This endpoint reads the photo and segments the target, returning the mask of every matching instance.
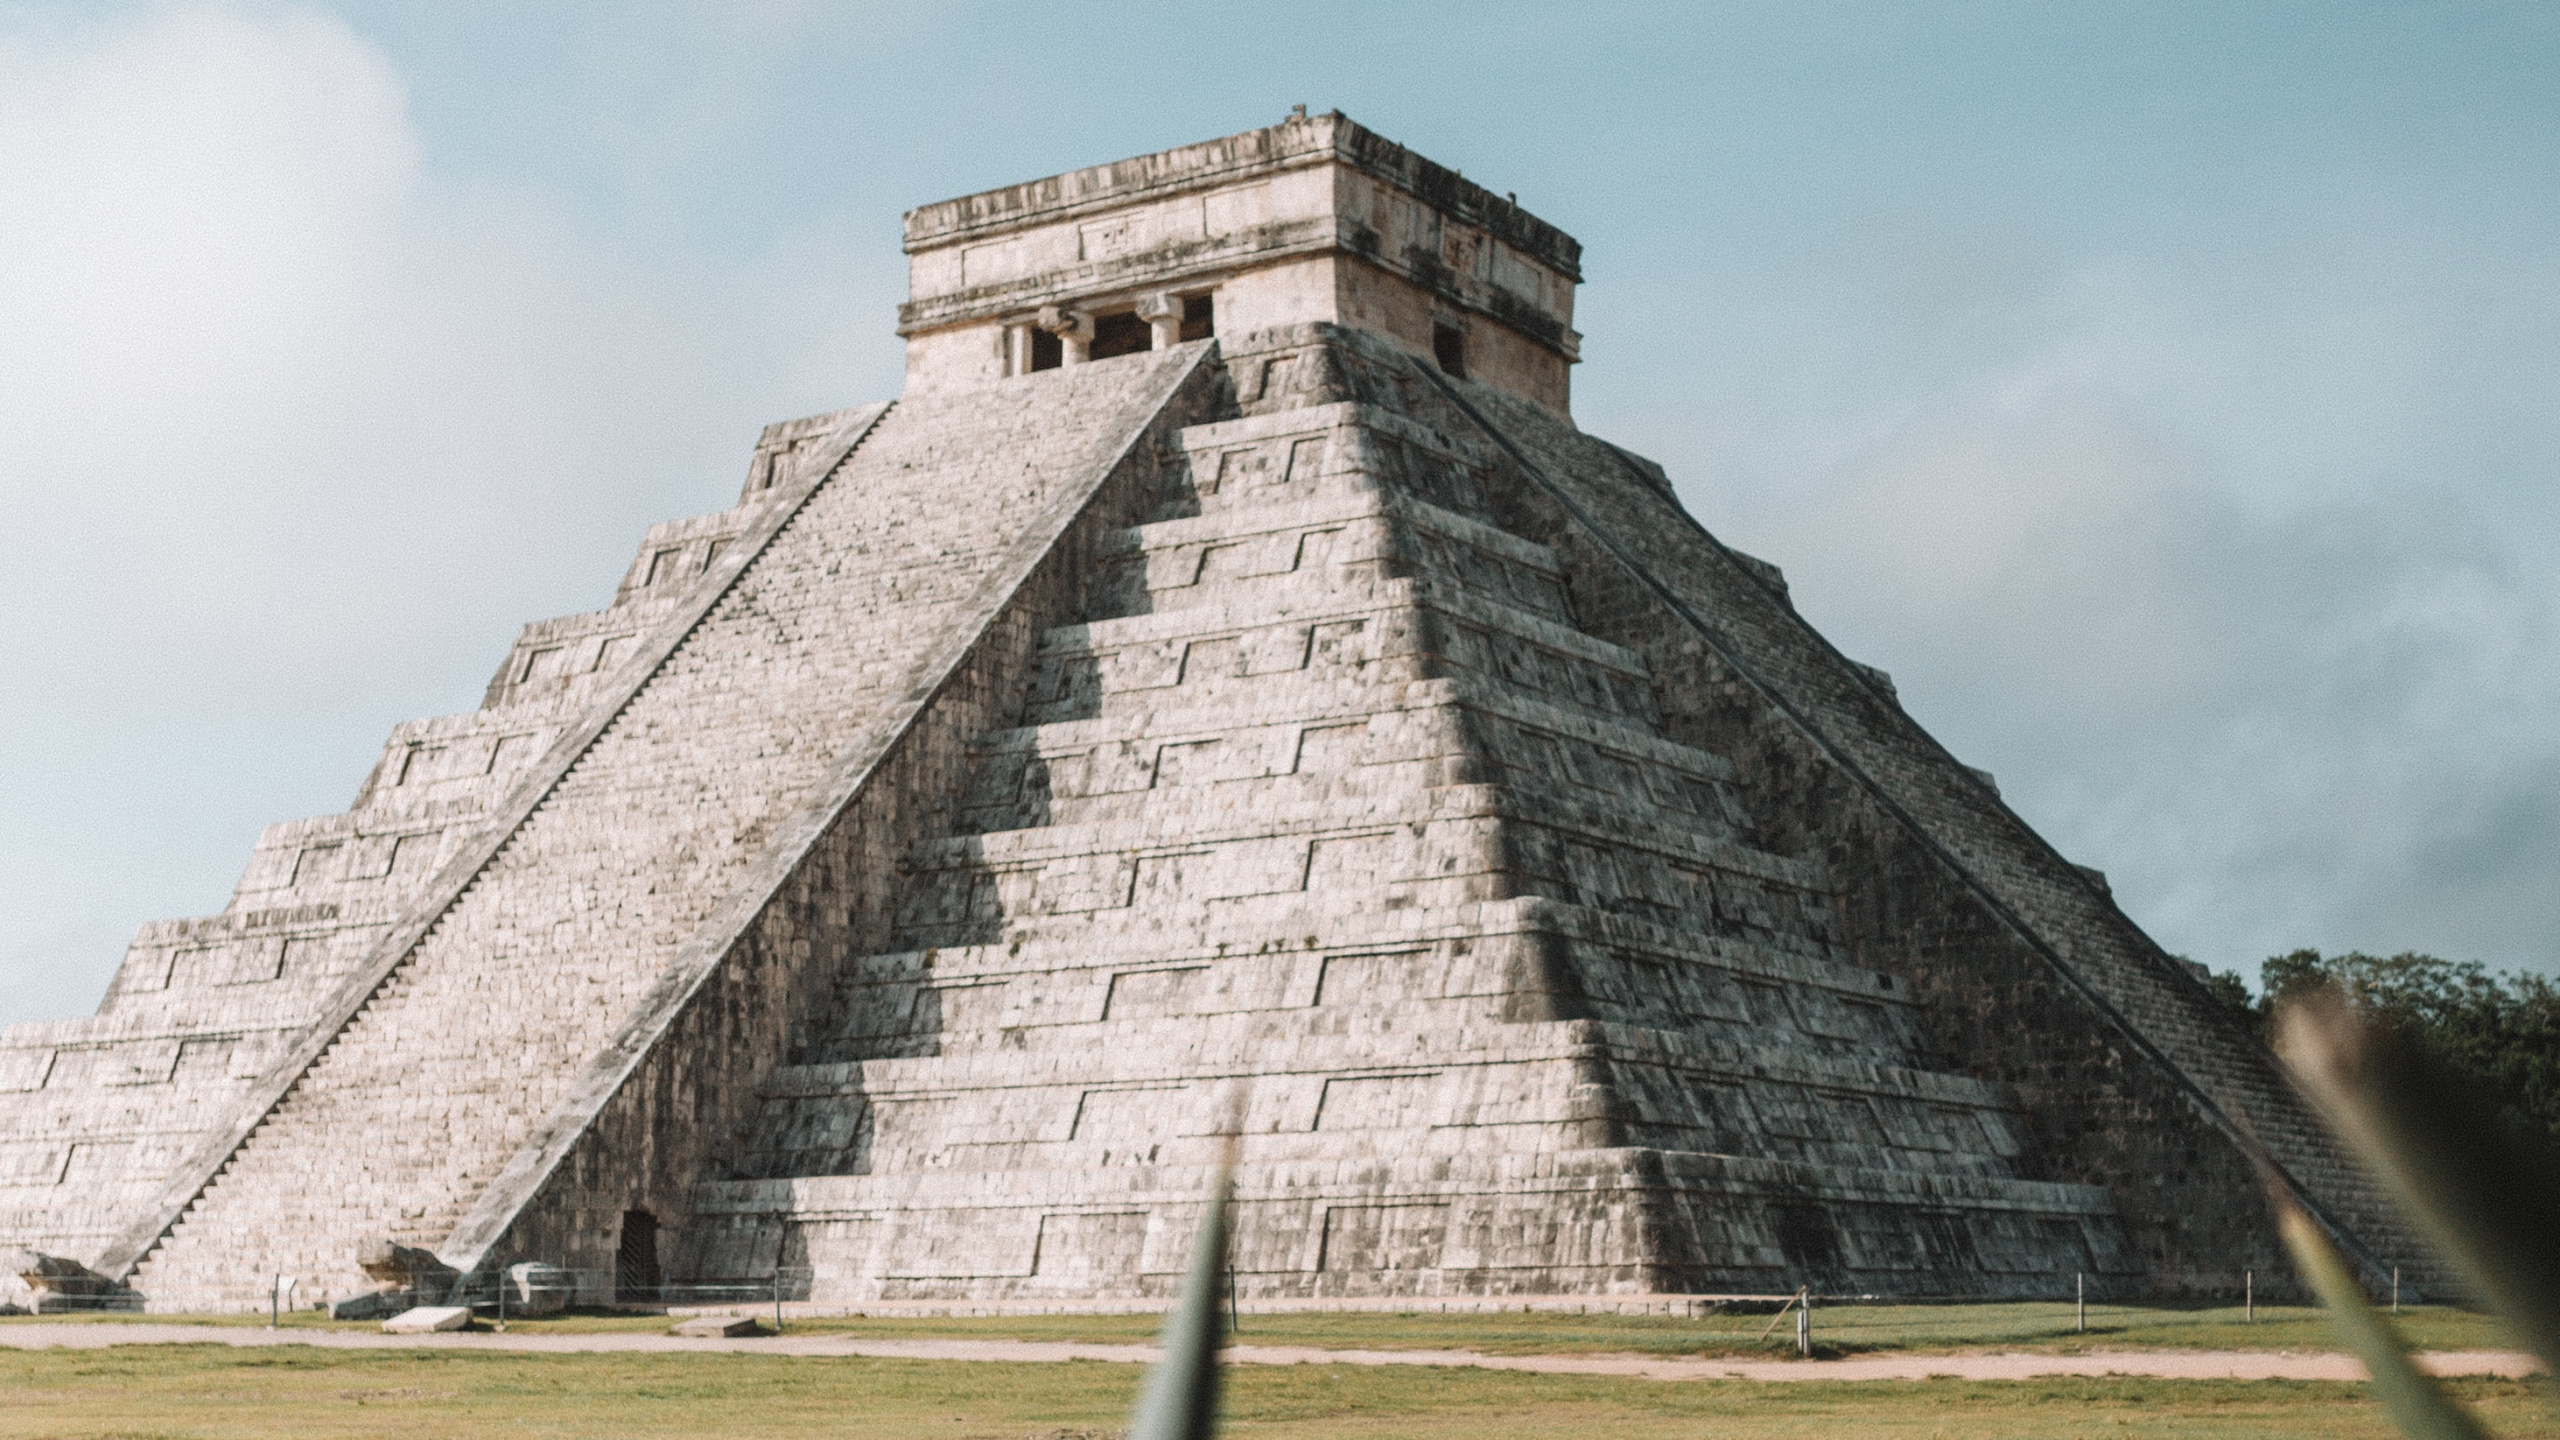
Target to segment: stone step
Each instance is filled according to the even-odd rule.
[[[1441,429],[1395,408],[1359,401],[1285,407],[1187,429],[1180,438],[1192,480],[1190,491],[1202,513],[1211,514],[1350,490],[1387,488],[1421,495],[1447,508],[1479,516],[1489,508],[1481,477],[1497,458],[1478,435]]]
[[[1558,1261],[1641,1215],[1714,1216],[1707,1229],[1681,1222],[1657,1253],[1689,1289],[1778,1291],[1810,1223],[1841,1249],[1839,1268],[1873,1290],[1904,1293],[1934,1262],[1910,1241],[1927,1232],[1971,1246],[1981,1263],[1970,1279],[1989,1293],[2030,1283],[2067,1288],[2074,1271],[2114,1275],[2140,1269],[2116,1236],[2113,1201],[2100,1189],[1984,1175],[1844,1166],[1666,1150],[1603,1147],[1493,1156],[1389,1155],[1353,1161],[1334,1156],[1238,1166],[1232,1211],[1239,1292],[1260,1295],[1478,1292],[1601,1278]],[[700,1184],[693,1195],[698,1230],[682,1261],[699,1275],[749,1275],[787,1239],[812,1267],[811,1299],[1070,1294],[1071,1276],[1107,1272],[1132,1294],[1177,1281],[1210,1167],[1192,1156],[1177,1164],[821,1177]],[[1558,1230],[1578,1243],[1557,1250]]]
[[[1274,791],[1300,806],[1500,779],[1506,793],[1547,813],[1609,815],[1608,830],[1701,825],[1729,839],[1749,823],[1739,792],[1709,769],[1660,764],[1660,750],[1587,743],[1557,730],[1489,718],[1491,714],[1450,705],[1308,722],[1191,727],[1075,746],[1039,733],[1039,747],[985,750],[963,812],[970,833],[1128,822],[1171,806],[1253,807]]]
[[[1793,996],[1829,995],[1872,1005],[1909,1008],[1918,1003],[1908,987],[1887,976],[1798,950],[1636,924],[1623,917],[1539,897],[1526,897],[1443,910],[1355,911],[1334,917],[1320,937],[1308,931],[1309,916],[1285,913],[1223,930],[1214,943],[1196,945],[1126,929],[1098,932],[1087,945],[1084,937],[1059,934],[1012,943],[887,952],[859,957],[837,979],[839,987],[1003,980],[1054,980],[1061,989],[1107,985],[1116,974],[1190,966],[1288,962],[1320,968],[1328,957],[1360,958],[1383,954],[1432,955],[1437,966],[1558,943],[1580,968],[1599,956],[1623,957],[1623,963],[1664,966],[1666,979],[1730,977],[1734,983]],[[1698,1013],[1750,1021],[1756,1012],[1721,991],[1698,995]],[[1298,1003],[1313,1004],[1319,982],[1308,978]]]
[[[1349,677],[1306,676],[1300,684],[1257,696],[1249,714],[1230,704],[1176,705],[987,732],[971,744],[982,765],[1008,755],[1084,753],[1098,746],[1288,729],[1378,718],[1398,726],[1437,724],[1432,712],[1453,708],[1464,716],[1489,718],[1558,742],[1577,756],[1581,745],[1606,750],[1640,764],[1662,766],[1713,783],[1734,783],[1732,765],[1714,754],[1668,740],[1620,715],[1567,706],[1472,672],[1384,686]]]
[[[903,863],[916,873],[964,867],[1006,869],[1088,857],[1130,859],[1169,847],[1204,849],[1262,843],[1303,845],[1326,837],[1398,827],[1412,833],[1502,820],[1595,841],[1624,856],[1651,855],[1673,864],[1711,870],[1805,891],[1828,891],[1828,882],[1816,866],[1741,844],[1717,821],[1662,808],[1653,817],[1658,823],[1630,836],[1624,813],[1614,815],[1581,795],[1521,795],[1495,784],[1406,785],[1341,796],[1326,793],[1333,776],[1281,777],[1149,790],[1129,818],[1087,823],[1060,822],[1038,827],[918,841],[909,847]],[[1537,857],[1495,855],[1484,863],[1535,869]],[[1390,872],[1404,879],[1454,872],[1435,862],[1418,870]]]
[[[1819,1138],[1685,1123],[1623,1123],[1604,1131],[1581,1119],[1532,1119],[1435,1126],[1338,1125],[1304,1133],[1259,1135],[1246,1151],[1258,1164],[1315,1161],[1340,1152],[1350,1134],[1361,1144],[1405,1156],[1461,1159],[1576,1148],[1613,1139],[1642,1148],[1684,1149],[1816,1167],[1878,1169],[1931,1176],[2016,1178],[2015,1160],[1986,1150],[1956,1150],[1934,1140],[1927,1146],[1897,1144],[1874,1137],[1872,1119]],[[1225,1143],[1219,1136],[1162,1134],[1139,1127],[1062,1139],[974,1138],[976,1132],[939,1133],[917,1126],[887,1126],[902,1132],[903,1144],[877,1134],[854,1155],[828,1148],[825,1137],[816,1148],[755,1150],[742,1161],[742,1174],[757,1178],[804,1178],[852,1174],[887,1177],[957,1167],[991,1175],[1017,1171],[1097,1169],[1211,1161]]]
[[[1929,1103],[2015,1109],[2016,1097],[2008,1087],[1964,1075],[1912,1067],[1900,1055],[1820,1052],[1776,1038],[1593,1022],[1492,1022],[1420,1032],[1384,1017],[1368,1032],[1268,1035],[1253,1014],[1100,1023],[1095,1045],[1069,1049],[999,1050],[777,1067],[759,1087],[765,1096],[880,1095],[1031,1086],[1145,1085],[1174,1080],[1189,1085],[1250,1078],[1265,1064],[1276,1073],[1313,1075],[1418,1067],[1432,1070],[1570,1060],[1768,1080],[1791,1085],[1893,1095]]]
[[[1837,964],[1845,959],[1836,943],[1796,932],[1710,933],[1668,926],[1640,914],[1595,911],[1564,898],[1543,895],[1455,896],[1442,905],[1427,890],[1415,890],[1410,903],[1372,912],[1347,910],[1327,894],[1291,891],[1155,912],[1124,908],[1046,915],[1016,913],[998,916],[997,923],[955,922],[931,934],[902,934],[885,953],[991,946],[1092,947],[1093,952],[1143,958],[1211,949],[1228,933],[1303,940],[1307,949],[1322,949],[1334,927],[1356,917],[1360,944],[1392,944],[1399,936],[1433,936],[1445,915],[1481,907],[1548,906],[1555,913],[1583,912],[1592,916],[1594,942],[1621,944],[1649,953],[1676,954],[1695,944],[1802,957]]]
[[[1367,588],[1349,591],[1311,575],[1304,589],[1239,597],[1236,602],[1058,626],[1042,634],[1043,656],[1110,655],[1121,658],[1121,670],[1139,678],[1142,658],[1154,667],[1144,674],[1169,673],[1180,659],[1179,649],[1212,637],[1256,634],[1373,619],[1383,620],[1425,612],[1462,626],[1542,649],[1632,680],[1649,680],[1643,660],[1632,652],[1551,618],[1488,597],[1464,585],[1435,576],[1386,578]],[[1380,627],[1376,633],[1400,638],[1419,633],[1408,627]],[[1373,647],[1364,654],[1400,653]]]
[[[1218,952],[1160,935],[1146,948],[1070,949],[1053,943],[972,947],[862,957],[839,974],[827,1045],[835,1049],[903,1036],[930,1035],[938,1046],[1074,1044],[1055,1027],[1138,1016],[1466,1000],[1507,1021],[1570,1015],[1647,1024],[1763,1026],[1815,1047],[1883,1045],[1900,1052],[1916,1045],[1915,996],[1868,973],[1771,946],[1739,944],[1699,954],[1648,949],[1496,921],[1498,927],[1452,940],[1424,928],[1338,927],[1325,936],[1274,934]]]
[[[1620,846],[1608,851],[1548,826],[1500,825],[1497,812],[1403,825],[1391,824],[1188,843],[1136,841],[1125,851],[1098,844],[1064,855],[1051,843],[1028,855],[1011,848],[990,856],[959,848],[913,859],[893,938],[900,948],[987,943],[1061,931],[1065,917],[1100,920],[1181,938],[1229,920],[1256,925],[1275,908],[1430,908],[1535,895],[1615,910],[1716,935],[1826,950],[1836,939],[1828,895],[1760,853],[1733,848],[1707,857]]]
[[[1157,711],[1224,708],[1246,720],[1292,708],[1302,687],[1364,686],[1382,696],[1379,709],[1394,703],[1413,686],[1452,676],[1480,675],[1486,684],[1603,722],[1652,732],[1658,724],[1649,677],[1544,642],[1433,609],[1393,607],[1317,620],[1208,629],[1201,634],[1116,646],[1045,651],[1028,722],[1037,725],[1143,716]]]
[[[1307,517],[1305,510],[1340,510],[1340,505],[1295,507],[1301,513],[1277,528],[1257,531],[1187,520],[1179,537],[1167,536],[1160,525],[1126,533],[1128,544],[1100,548],[1093,620],[1220,607],[1302,607],[1321,591],[1345,601],[1378,594],[1381,583],[1399,576],[1429,576],[1433,584],[1472,593],[1480,604],[1518,609],[1547,621],[1570,625],[1570,607],[1552,553],[1431,506],[1394,506],[1386,496],[1367,496],[1366,515]],[[1416,523],[1427,512],[1437,523]]]
[[[1553,577],[1561,576],[1562,564],[1552,549],[1485,522],[1433,503],[1426,497],[1389,487],[1371,487],[1330,494],[1302,501],[1228,508],[1216,514],[1153,522],[1105,534],[1096,544],[1096,559],[1106,563],[1135,553],[1151,561],[1197,547],[1248,539],[1302,535],[1311,529],[1383,522],[1394,533],[1418,530],[1452,540]],[[1369,551],[1336,552],[1328,559],[1365,558]],[[1189,573],[1176,565],[1175,575]]]
[[[1642,866],[1660,862],[1745,873],[1814,890],[1825,888],[1807,866],[1757,849],[1740,828],[1748,821],[1737,799],[1727,811],[1713,787],[1664,775],[1649,789],[1640,771],[1626,771],[1630,789],[1613,805],[1599,792],[1559,775],[1531,772],[1527,777],[1459,755],[1334,765],[1364,738],[1326,742],[1321,767],[1275,775],[1224,773],[1261,769],[1279,746],[1253,747],[1248,736],[1230,756],[1217,750],[1142,755],[1127,768],[1157,777],[1155,785],[963,812],[984,827],[911,845],[906,864],[917,870],[946,870],[956,863],[1005,867],[1040,858],[1175,846],[1216,846],[1278,833],[1337,834],[1487,817],[1531,825]],[[1105,759],[1098,757],[1067,783],[1084,787]],[[1525,852],[1513,860],[1531,873],[1552,872]]]
[[[1379,1153],[1348,1160],[1339,1155],[1268,1162],[1245,1158],[1234,1169],[1234,1198],[1241,1207],[1292,1198],[1316,1201],[1486,1201],[1497,1195],[1552,1196],[1651,1166],[1664,1184],[1683,1188],[1731,1188],[1741,1196],[1787,1195],[1809,1201],[1964,1206],[2098,1217],[2113,1215],[2114,1200],[2100,1187],[1999,1176],[1930,1174],[1874,1167],[1826,1165],[1643,1147],[1601,1147],[1466,1158]],[[906,1210],[956,1212],[986,1221],[1009,1212],[1142,1204],[1195,1215],[1215,1168],[1214,1156],[1189,1161],[1084,1172],[1067,1169],[1020,1169],[983,1174],[947,1169],[884,1174],[706,1181],[693,1187],[692,1203],[707,1214],[790,1216],[808,1221]]]

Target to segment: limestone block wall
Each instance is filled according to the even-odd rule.
[[[1440,326],[1463,330],[1471,374],[1564,414],[1580,338],[1571,327],[1580,245],[1525,210],[1336,114],[1293,117],[1277,126],[922,207],[905,217],[912,297],[900,310],[910,392],[983,385],[1011,373],[1004,330],[1055,304],[1099,314],[1128,309],[1145,293],[1212,294],[1221,333],[1242,334],[1317,320],[1358,325],[1431,357]]]
[[[350,977],[420,896],[431,875],[484,819],[491,800],[561,729],[554,713],[537,705],[402,724],[349,812],[275,824],[263,832],[227,909],[214,917],[149,922],[140,928],[95,1017],[12,1027],[0,1037],[0,1240],[90,1263],[151,1203],[167,1179],[317,1018],[329,994]]]
[[[158,1198],[159,1191],[321,1017],[331,996],[425,896],[431,877],[487,823],[492,809],[598,695],[639,640],[668,619],[721,540],[738,535],[764,491],[846,418],[838,413],[767,427],[739,509],[655,528],[608,610],[528,625],[478,712],[406,722],[395,730],[348,812],[271,825],[261,836],[229,906],[218,916],[144,924],[95,1017],[12,1028],[0,1036],[0,1242],[93,1262]],[[683,564],[657,558],[675,548]]]
[[[829,441],[855,412],[847,410],[773,423],[763,429],[752,454],[740,498],[741,509],[775,487],[786,487],[808,478],[809,467],[822,462],[823,455],[832,454]],[[643,545],[644,556],[655,553],[650,546]],[[635,574],[645,573],[641,564],[635,564]]]
[[[841,959],[887,940],[905,888],[897,860],[918,838],[954,821],[972,736],[1021,707],[1031,684],[1034,643],[1047,627],[1080,611],[1097,570],[1091,544],[1152,504],[1167,445],[1185,421],[1226,402],[1223,372],[1203,346],[1165,355],[1139,356],[1033,377],[1002,401],[907,402],[840,482],[851,499],[843,539],[857,545],[884,514],[914,525],[919,557],[898,568],[907,574],[939,568],[977,585],[960,600],[941,596],[910,672],[879,684],[835,773],[813,791],[770,847],[771,882],[742,886],[734,926],[697,945],[698,973],[690,985],[663,985],[455,1230],[441,1252],[457,1266],[489,1269],[538,1255],[593,1269],[613,1266],[626,1213],[648,1212],[674,1247],[700,1174],[736,1169],[769,1072],[810,1037],[832,1004],[827,975]],[[892,594],[905,603],[931,603],[903,581]],[[1007,498],[1000,487],[1028,481],[1036,487]],[[836,635],[849,643],[876,624]]]
[[[763,1106],[729,1166],[698,1185],[671,1264],[695,1278],[748,1278],[805,1263],[820,1302],[891,1296],[1131,1296],[1162,1285],[1221,1128],[1243,1129],[1239,1284],[1254,1294],[1507,1293],[1659,1287],[2055,1288],[2075,1270],[2129,1271],[2105,1193],[2033,1179],[2017,1097],[2002,1087],[1913,1066],[1913,996],[1845,959],[1826,875],[1748,842],[1749,804],[1726,760],[1665,739],[1645,661],[1578,628],[1558,555],[1490,523],[1500,453],[1393,405],[1327,402],[1299,403],[1181,432],[1185,475],[1140,526],[1099,540],[1087,617],[1043,635],[1021,719],[971,743],[957,825],[906,847],[892,943],[839,961],[826,1023],[762,1083]],[[1326,366],[1321,334],[1300,355],[1239,344],[1229,373],[1259,400]]]
[[[2282,1270],[2238,1136],[2254,1133],[2353,1247],[2432,1279],[2363,1183],[2186,975],[1901,710],[1886,676],[1839,656],[1793,613],[1775,568],[1722,548],[1680,510],[1662,473],[1513,394],[1441,375],[1391,337],[1299,324],[768,427],[734,509],[653,527],[606,609],[526,626],[475,712],[399,726],[349,812],[270,826],[223,915],[144,926],[98,1015],[0,1033],[0,1241],[95,1261],[165,1310],[251,1305],[277,1272],[318,1296],[361,1288],[354,1248],[387,1237],[471,1270],[525,1258],[609,1268],[629,1216],[652,1220],[667,1274],[711,1281],[810,1273],[806,1297],[1151,1297],[1170,1288],[1222,1132],[1240,1130],[1238,1285],[1255,1296],[1818,1289],[2056,1295],[2080,1272],[2120,1290],[2214,1290]]]
[[[1840,887],[1845,938],[1861,962],[1902,978],[1923,1001],[1927,1049],[2018,1087],[2055,1176],[2109,1187],[2125,1209],[2130,1244],[2153,1288],[2227,1292],[2245,1268],[2287,1274],[2237,1134],[2252,1133],[2368,1265],[2426,1269],[2420,1250],[2275,1075],[2268,1057],[2114,906],[2106,891],[2008,812],[1982,774],[1956,762],[1901,710],[1887,679],[1840,656],[1793,612],[1771,568],[1722,548],[1677,506],[1657,469],[1488,388],[1423,376],[1449,399],[1437,405],[1381,355],[1368,371],[1340,375],[1346,392],[1383,388],[1503,438],[1521,479],[1506,491],[1510,524],[1568,556],[1576,605],[1593,629],[1643,655],[1659,681],[1668,733],[1731,757],[1766,799],[1753,809],[1764,844],[1821,861]]]
[[[1580,335],[1569,327],[1571,285],[1543,268],[1519,264],[1505,249],[1459,234],[1430,234],[1402,243],[1361,233],[1362,249],[1331,264],[1331,320],[1393,338],[1417,357],[1431,361],[1440,327],[1454,328],[1460,336],[1462,364],[1469,377],[1537,403],[1560,415],[1569,411],[1570,368],[1579,358]],[[1416,285],[1376,259],[1398,253],[1430,257],[1437,267],[1424,265],[1438,285]],[[1452,304],[1445,290],[1462,275],[1470,303]],[[1561,303],[1536,298],[1543,291],[1563,291]]]
[[[1155,397],[1200,359],[1197,347],[1059,380],[1008,410],[968,402],[894,410],[839,472],[789,509],[764,515],[740,562],[720,562],[688,593],[705,606],[657,660],[636,661],[638,688],[552,749],[536,791],[524,792],[490,848],[439,873],[450,894],[412,944],[397,936],[372,989],[286,1085],[135,1272],[134,1285],[158,1308],[226,1307],[254,1288],[243,1277],[293,1273],[320,1294],[355,1289],[354,1247],[375,1235],[438,1250],[475,1225],[493,1185],[517,1179],[520,1155],[559,1138],[554,1118],[590,1102],[596,1077],[626,1057],[633,1024],[699,976],[703,937],[754,915],[776,847],[802,844],[799,811],[822,781],[879,738],[875,729],[1006,553],[1005,540],[1063,487],[1091,484],[1086,458],[1135,393]]]
[[[11,1027],[0,1038],[0,1243],[92,1262],[155,1200],[162,1186],[320,1016],[328,1000],[423,897],[432,877],[486,822],[493,805],[559,737],[595,689],[593,651],[576,673],[541,666],[543,684],[527,684],[522,658],[567,634],[623,643],[666,618],[672,600],[632,591],[607,612],[532,625],[481,710],[398,725],[348,812],[277,823],[261,834],[227,908],[218,916],[144,923],[94,1017]]]

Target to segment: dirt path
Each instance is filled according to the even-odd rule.
[[[1943,1355],[1878,1355],[1815,1361],[1664,1358],[1622,1354],[1515,1356],[1448,1350],[1345,1350],[1245,1344],[1227,1352],[1235,1363],[1451,1366],[1552,1374],[1619,1376],[1671,1381],[1728,1378],[1759,1380],[1910,1380],[1936,1378],[2011,1380],[2056,1375],[2228,1379],[2361,1380],[2363,1368],[2350,1357],[2331,1353],[2270,1351],[2126,1351],[2057,1355],[2004,1352]],[[11,1324],[0,1327],[0,1345],[23,1349],[185,1343],[240,1346],[299,1345],[343,1349],[421,1348],[559,1353],[635,1352],[672,1353],[730,1352],[947,1361],[1147,1363],[1158,1357],[1153,1346],[980,1339],[888,1339],[835,1334],[800,1334],[738,1339],[694,1339],[629,1331],[579,1334],[469,1333],[414,1336],[157,1324]],[[2513,1352],[2467,1351],[2426,1353],[2421,1362],[2438,1374],[2520,1377],[2539,1368],[2531,1356]]]

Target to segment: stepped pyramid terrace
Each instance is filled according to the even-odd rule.
[[[1841,656],[1795,612],[1779,570],[1718,543],[1653,463],[1579,430],[1569,415],[1579,243],[1532,213],[1334,114],[1271,127],[911,211],[904,393],[765,429],[731,508],[654,527],[603,609],[526,625],[476,711],[400,725],[347,812],[269,826],[221,914],[143,925],[97,1014],[0,1034],[0,1240],[23,1272],[162,1312],[263,1308],[278,1274],[305,1300],[364,1295],[386,1244],[427,1251],[456,1284],[528,1260],[667,1283],[772,1282],[816,1306],[900,1300],[1121,1304],[1170,1294],[1221,1145],[1239,1130],[1233,1268],[1247,1300],[1840,1292],[1905,1295],[2197,1294],[2284,1272],[2248,1139],[2356,1257],[2421,1276],[2418,1250],[2199,982],[1902,710],[1886,675]]]

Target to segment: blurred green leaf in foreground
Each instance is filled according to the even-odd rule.
[[[2278,1199],[2280,1229],[2297,1266],[2326,1305],[2340,1333],[2365,1366],[2396,1425],[2413,1440],[2486,1440],[2486,1433],[2438,1383],[2419,1369],[2389,1325],[2368,1305],[2352,1271],[2311,1217],[2288,1199]]]
[[[2497,1309],[2549,1374],[2560,1374],[2560,1160],[2547,1133],[2503,1114],[2495,1091],[2355,1001],[2341,986],[2322,983],[2280,996],[2275,1011],[2276,1047],[2294,1081],[2469,1289]],[[2425,1440],[2482,1433],[2408,1359],[2395,1334],[2368,1308],[2356,1277],[2306,1213],[2279,1190],[2279,1220],[2295,1259],[2367,1366],[2402,1429]]]
[[[1226,1218],[1234,1150],[1230,1140],[1227,1159],[1218,1166],[1207,1197],[1180,1298],[1165,1319],[1159,1342],[1163,1355],[1152,1368],[1128,1432],[1128,1440],[1206,1440],[1218,1432],[1221,1273],[1226,1259]]]

